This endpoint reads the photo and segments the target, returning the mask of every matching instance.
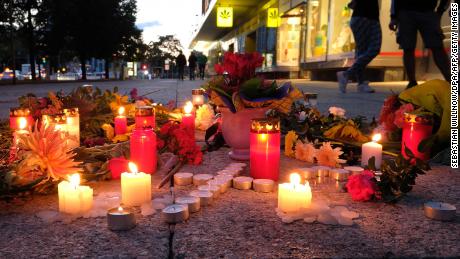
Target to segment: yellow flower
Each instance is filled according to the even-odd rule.
[[[115,136],[114,129],[111,125],[106,123],[107,124],[103,124],[101,128],[104,130],[106,138],[110,140],[112,140],[114,137]]]
[[[317,160],[319,165],[334,167],[338,166],[336,165],[342,163],[346,161],[338,158],[343,153],[339,147],[333,149],[330,142],[324,142],[322,146],[317,150],[316,155]]]
[[[207,104],[200,106],[196,111],[195,126],[196,124],[197,129],[203,130],[207,130],[210,126],[212,126],[214,119],[214,112],[211,106]]]
[[[287,135],[286,133],[285,140],[285,155],[289,157],[294,157],[294,145],[298,138],[298,137],[295,132],[296,131],[289,131]]]
[[[297,141],[295,147],[295,158],[299,160],[305,161],[310,163],[314,163],[314,159],[316,155],[316,150],[313,144],[311,143],[303,143],[302,141],[298,140]]]

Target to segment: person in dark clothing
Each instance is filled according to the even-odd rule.
[[[178,68],[178,75],[180,80],[184,80],[184,68],[186,64],[187,63],[186,58],[183,54],[181,50],[179,54],[176,58],[176,64]]]
[[[189,68],[190,80],[195,80],[195,72],[197,63],[197,59],[193,51],[192,51],[188,59],[189,64]]]
[[[448,9],[448,0],[440,0],[438,6],[438,0],[392,0],[391,11],[391,21],[389,25],[390,30],[397,31],[397,41],[403,50],[403,61],[409,82],[407,88],[417,85],[415,74],[415,51],[417,36],[417,31],[420,31],[425,47],[430,49],[435,63],[445,79],[445,80],[450,81],[450,66],[448,57],[443,44],[444,36],[440,24],[440,20],[443,14]]]
[[[204,80],[205,72],[206,65],[208,60],[206,56],[202,53],[200,53],[197,58],[197,60],[199,71],[199,75],[201,80]]]
[[[379,18],[379,5],[378,0],[352,0],[348,6],[354,10],[350,23],[351,30],[352,30],[356,45],[355,50],[355,60],[352,66],[345,71],[338,72],[337,76],[340,92],[346,93],[346,87],[349,79],[353,77],[357,80],[358,84],[357,88],[358,92],[369,93],[375,92],[364,79],[363,75],[366,67],[380,52],[382,40],[382,36]]]

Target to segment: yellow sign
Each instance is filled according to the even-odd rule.
[[[280,26],[279,25],[279,15],[278,8],[268,8],[267,13],[267,27],[271,27],[271,28]]]
[[[217,7],[217,27],[233,27],[233,8],[231,7]]]

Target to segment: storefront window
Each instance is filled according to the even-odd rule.
[[[306,62],[310,62],[323,61],[326,59],[327,42],[328,20],[328,0],[312,0],[308,1],[307,20],[307,30],[305,46],[306,54]]]
[[[289,13],[287,17],[282,17],[280,25],[278,29],[277,54],[277,58],[276,56],[278,66],[299,66],[299,58],[300,36],[300,25],[301,19],[299,14],[296,10],[292,10],[294,11]]]
[[[352,32],[349,25],[352,13],[351,9],[347,7],[349,0],[331,0],[329,28],[329,37],[328,56],[328,60],[340,59],[348,57],[353,57],[354,43]]]

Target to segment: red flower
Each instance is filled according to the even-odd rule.
[[[350,176],[346,185],[347,190],[351,196],[354,201],[367,201],[376,196],[378,189],[377,185],[374,181],[374,176],[372,172],[368,170],[364,170],[361,174],[355,175]]]
[[[159,138],[157,141],[157,150],[161,150],[165,145],[165,141]]]
[[[413,111],[414,110],[414,106],[412,104],[408,103],[401,106],[394,114],[394,123],[398,128],[402,128],[404,124],[404,113]]]
[[[391,132],[397,129],[396,125],[394,123],[395,118],[395,114],[394,114],[398,109],[400,107],[400,103],[397,95],[391,95],[385,100],[383,105],[381,111],[380,110],[379,122],[383,127],[385,131],[390,132]]]

